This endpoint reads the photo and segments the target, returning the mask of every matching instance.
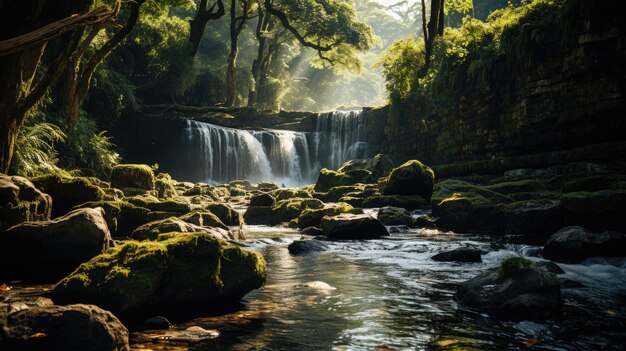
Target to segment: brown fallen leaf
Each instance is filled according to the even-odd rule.
[[[4,284],[0,285],[0,291],[8,291],[12,289],[12,288],[6,285],[6,283],[2,283]]]
[[[48,337],[48,334],[47,334],[43,332],[37,332],[33,334],[29,337],[32,338],[43,338]]]

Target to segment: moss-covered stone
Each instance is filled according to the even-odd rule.
[[[535,179],[528,179],[516,181],[499,183],[487,186],[485,188],[496,192],[508,195],[516,193],[527,192],[538,192],[546,190],[545,183],[539,180]]]
[[[198,210],[200,211],[194,211],[185,215],[181,216],[180,219],[188,223],[194,224],[203,227],[213,227],[228,230],[228,227],[214,214],[208,211]]]
[[[418,195],[413,195],[409,196],[405,195],[375,195],[366,198],[362,203],[362,208],[375,208],[389,206],[404,208],[410,210],[421,209],[425,209],[429,208],[429,204],[422,196]]]
[[[324,207],[323,202],[317,199],[311,198],[295,198],[278,202],[277,205],[272,208],[275,216],[281,222],[287,222],[295,218],[298,218],[303,211],[307,209],[319,209]]]
[[[565,220],[565,225],[580,225],[596,231],[611,230],[626,230],[626,197],[626,190],[604,190],[595,192],[577,192],[564,194],[561,198],[559,209],[564,212]]]
[[[373,178],[376,179],[386,176],[392,171],[395,166],[395,164],[391,158],[387,155],[382,154],[378,154],[371,158],[351,160],[346,162],[342,166],[338,171],[346,173],[351,173],[355,171],[365,170],[371,172]]]
[[[339,201],[340,198],[348,194],[352,194],[354,198],[355,197],[361,197],[363,198],[367,196],[356,196],[357,194],[361,194],[364,192],[366,185],[361,183],[356,183],[358,184],[343,186],[337,186],[330,189],[326,193],[321,196],[322,200],[333,202]]]
[[[33,183],[44,192],[52,197],[52,211],[51,216],[54,218],[65,214],[73,210],[77,205],[88,202],[105,200],[109,199],[101,188],[93,183],[89,178],[83,177],[74,177],[57,174],[50,174],[43,176],[37,177],[33,179]]]
[[[169,174],[165,173],[161,173],[156,177],[155,184],[155,188],[157,191],[159,198],[165,199],[169,199],[177,196],[176,183]]]
[[[190,212],[191,208],[189,204],[185,202],[176,200],[160,200],[154,197],[146,196],[135,196],[124,199],[128,202],[140,207],[146,208],[152,211],[170,212],[174,213],[183,214]]]
[[[296,226],[300,229],[303,229],[309,227],[318,227],[321,225],[321,221],[324,216],[336,216],[343,213],[354,214],[362,214],[363,210],[352,206],[346,203],[338,203],[338,204],[321,208],[314,209],[310,208],[304,210],[298,217],[295,222]]]
[[[590,192],[603,190],[608,189],[617,181],[606,176],[589,176],[591,177],[580,178],[569,181],[563,185],[562,190],[564,192],[577,192],[581,191]]]
[[[425,200],[430,200],[433,191],[435,175],[432,169],[417,160],[411,160],[396,168],[389,174],[389,178],[383,190],[383,195],[417,195],[422,196]]]
[[[279,218],[277,218],[276,214],[271,206],[252,206],[247,208],[247,209],[243,216],[245,223],[252,225],[275,225],[281,222]]]
[[[225,229],[212,227],[202,227],[185,221],[176,217],[170,217],[165,219],[150,222],[140,226],[132,232],[131,237],[136,240],[157,240],[160,234],[171,233],[187,233],[202,232],[207,233],[219,239],[226,240],[236,240],[236,238]]]
[[[276,202],[275,198],[271,195],[266,193],[261,193],[259,194],[253,195],[251,199],[250,200],[250,205],[248,205],[252,207],[257,206],[273,206],[277,203]]]
[[[86,263],[56,285],[52,293],[55,302],[64,304],[78,302],[95,304],[101,307],[123,315],[136,312],[190,306],[194,308],[222,306],[224,302],[236,302],[250,291],[259,287],[265,282],[265,261],[260,253],[243,250],[236,246],[214,238],[207,233],[194,233],[183,235],[174,233],[160,236],[158,241],[136,242],[129,242],[109,250]]]
[[[505,216],[505,226],[504,230],[505,234],[526,235],[525,241],[538,243],[542,243],[546,238],[564,225],[563,213],[559,208],[559,201],[547,199],[535,199],[515,202],[504,206]]]
[[[136,188],[146,190],[155,190],[155,178],[154,173],[151,167],[147,165],[135,164],[120,164],[113,167],[111,174],[111,186],[122,189],[125,188]]]
[[[358,183],[363,183],[363,180],[346,173],[329,170],[325,168],[320,171],[314,190],[317,192],[326,192],[334,187],[350,185]]]
[[[243,217],[240,213],[235,210],[230,206],[226,204],[216,202],[212,202],[204,205],[204,209],[212,213],[218,217],[222,222],[228,226],[241,226],[244,222]]]
[[[396,207],[388,206],[386,207],[382,207],[378,212],[378,220],[387,225],[395,225],[393,226],[401,225],[405,225],[410,227],[414,225],[414,220],[410,213],[407,209]]]
[[[308,198],[312,197],[310,189],[306,188],[296,188],[292,189],[277,189],[272,191],[272,195],[279,201],[294,198]]]

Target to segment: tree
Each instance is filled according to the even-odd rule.
[[[239,36],[244,27],[246,21],[250,19],[255,10],[252,5],[252,0],[231,0],[230,9],[230,52],[227,60],[226,77],[227,93],[226,106],[231,107],[235,105],[237,97],[236,60],[237,62]],[[240,11],[236,10],[240,7]]]
[[[0,109],[0,172],[6,173],[10,168],[17,136],[29,110],[39,103],[52,85],[56,82],[72,56],[78,51],[89,45],[93,37],[83,38],[84,29],[101,27],[111,19],[116,16],[119,10],[119,1],[111,10],[101,6],[89,12],[94,0],[68,1],[37,0],[39,1],[10,1],[0,2],[0,67]],[[36,78],[38,71],[42,70],[42,58],[48,47],[48,43],[56,38],[64,41],[64,47],[53,54],[44,72]]]
[[[127,3],[127,18],[123,26],[90,55],[86,54],[92,41],[99,33],[103,29],[103,25],[95,26],[91,29],[83,43],[70,57],[69,62],[65,71],[59,87],[55,102],[62,116],[66,118],[70,127],[74,126],[78,118],[80,110],[89,90],[92,77],[96,69],[107,57],[130,33],[137,23],[140,13],[140,8],[148,0],[134,0]]]
[[[190,34],[191,56],[193,57],[197,52],[205,30],[206,25],[208,21],[221,18],[225,13],[225,9],[223,0],[218,0],[209,7],[208,6],[208,0],[201,0],[197,7],[197,11],[194,17],[190,22]]]

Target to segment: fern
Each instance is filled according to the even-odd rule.
[[[58,154],[55,148],[55,143],[66,141],[66,134],[57,126],[53,124],[44,122],[32,125],[28,125],[21,128],[15,144],[14,158],[12,164],[12,172],[24,176],[33,176],[45,173],[60,171],[60,169],[57,165],[58,161]]]

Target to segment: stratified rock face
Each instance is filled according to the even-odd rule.
[[[578,226],[572,226],[561,229],[551,236],[546,243],[542,251],[542,256],[547,259],[553,260],[558,262],[573,263],[579,262],[586,258],[596,256],[626,256],[626,234],[618,232],[612,231],[597,233]]]
[[[55,282],[78,267],[81,263],[85,262],[107,249],[111,240],[111,236],[104,217],[104,210],[100,208],[86,208],[76,210],[62,217],[50,221],[34,222],[27,222],[13,227],[4,233],[0,233],[1,255],[0,275],[16,279],[39,281]]]
[[[383,192],[384,195],[418,195],[429,201],[433,192],[435,175],[432,169],[417,160],[411,160],[396,168],[389,174],[388,180],[384,187]]]
[[[431,257],[433,260],[438,261],[447,262],[445,261],[460,262],[482,262],[481,255],[482,254],[481,250],[473,248],[459,248],[449,251],[441,252]]]
[[[369,215],[361,214],[362,215],[342,214],[341,215],[332,217],[328,216],[322,217],[321,225],[325,235],[330,239],[345,240],[375,239],[390,235],[389,233],[384,225],[380,221]]]
[[[0,174],[0,231],[6,230],[13,225],[27,221],[31,221],[46,220],[50,219],[52,204],[50,196],[39,191],[30,181],[25,178],[17,176],[11,176]]]
[[[126,164],[118,165],[113,168],[111,174],[111,182],[113,187],[122,189],[127,188],[133,188],[145,190],[155,190],[155,177],[152,169],[148,165]]]
[[[235,302],[252,290],[261,287],[265,280],[265,261],[260,253],[243,250],[236,246],[217,239],[206,233],[173,233],[159,236],[158,241],[130,242],[112,249],[82,265],[69,276],[60,281],[54,289],[52,296],[56,303],[66,303],[81,302],[92,303],[116,313],[128,314],[187,306],[202,307],[216,307],[228,301]]]
[[[77,304],[66,306],[43,306],[30,308],[8,315],[7,320],[7,331],[5,336],[0,338],[0,350],[53,350],[76,351],[130,351],[128,330],[112,313],[92,305]]]
[[[563,303],[558,279],[554,274],[540,268],[530,261],[519,257],[515,257],[504,260],[498,268],[491,269],[459,285],[455,294],[455,298],[459,304],[488,313],[498,318],[509,320],[543,320],[557,316],[561,313]]]
[[[414,222],[412,217],[409,211],[403,208],[389,206],[381,208],[378,212],[378,218],[383,224],[392,226],[393,225],[401,225],[412,226]]]

